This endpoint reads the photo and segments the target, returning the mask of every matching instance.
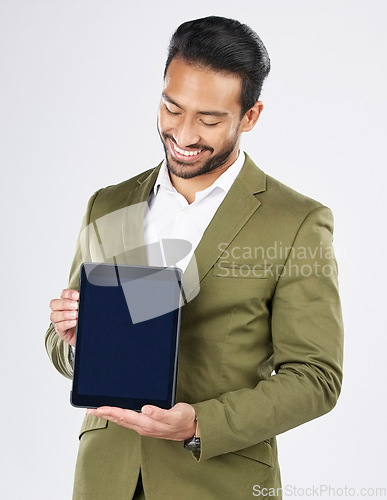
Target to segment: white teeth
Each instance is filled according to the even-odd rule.
[[[176,151],[180,154],[188,157],[189,156],[195,156],[199,154],[202,150],[192,151],[187,151],[183,150],[180,148],[174,143],[173,142],[173,146]]]

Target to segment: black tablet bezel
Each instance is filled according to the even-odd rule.
[[[73,381],[70,396],[70,401],[72,406],[82,408],[97,408],[101,406],[111,406],[140,411],[143,405],[150,404],[165,409],[171,408],[176,403],[176,389],[179,339],[180,329],[180,306],[174,311],[176,324],[175,337],[171,347],[170,371],[169,378],[168,397],[166,400],[146,399],[141,399],[126,397],[120,397],[104,395],[93,395],[80,393],[78,389],[80,373],[79,367],[81,354],[80,343],[81,336],[85,334],[81,317],[79,317],[77,323]],[[177,268],[166,268],[150,266],[134,266],[105,263],[83,263],[80,268],[79,287],[80,294],[79,301],[79,314],[82,314],[82,293],[84,293],[84,285],[87,281],[86,277],[90,271],[96,268],[96,266],[113,266],[118,274],[123,271],[127,272],[133,271],[137,277],[143,273],[145,277],[151,272],[161,271],[171,273],[171,279],[177,280],[181,291],[182,271]]]

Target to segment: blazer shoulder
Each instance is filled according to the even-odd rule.
[[[283,231],[290,231],[297,232],[299,228],[306,220],[309,216],[313,217],[315,215],[319,218],[323,218],[327,226],[333,227],[333,216],[330,209],[320,202],[299,192],[262,171],[248,156],[245,173],[243,180],[245,186],[253,185],[253,190],[255,195],[261,204],[259,211],[259,217],[264,217],[266,227],[276,227]]]
[[[295,211],[308,212],[315,209],[325,207],[322,203],[303,194],[274,178],[266,174],[267,184],[267,195],[284,209],[287,209],[291,211]]]
[[[300,227],[308,220],[314,220],[328,228],[331,233],[333,230],[333,215],[330,208],[320,202],[305,195],[284,184],[273,177],[267,175],[267,188],[265,192],[261,194],[260,198],[262,201],[262,210],[265,205],[267,212],[267,218],[271,223],[276,224],[287,230],[297,232]]]
[[[114,185],[110,185],[103,188],[98,191],[99,202],[107,199],[113,199],[117,202],[121,201],[123,198],[126,202],[127,197],[132,191],[136,189],[156,171],[160,167],[156,167],[145,171],[131,178]]]
[[[295,215],[298,212],[303,213],[308,212],[316,208],[325,207],[322,203],[307,196],[286,185],[268,174],[259,168],[249,156],[245,152],[246,156],[246,161],[239,177],[244,184],[247,190],[252,190],[261,202],[269,203],[272,208],[278,207],[280,211],[289,211]]]
[[[159,168],[159,166],[145,171],[131,178],[114,185],[107,186],[96,191],[89,200],[87,212],[90,220],[95,220],[107,214],[125,207],[133,203],[140,202],[138,195],[136,198],[136,190],[145,182],[155,175]]]

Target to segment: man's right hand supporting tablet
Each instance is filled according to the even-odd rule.
[[[59,337],[70,345],[75,347],[76,328],[78,313],[78,307],[79,291],[68,289],[64,289],[61,294],[59,299],[55,299],[51,300],[50,305],[51,310],[50,319]]]

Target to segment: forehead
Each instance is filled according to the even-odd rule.
[[[178,58],[176,58],[171,61],[164,79],[164,93],[185,109],[208,110],[215,110],[239,113],[241,108],[240,101],[242,86],[242,80],[239,75],[217,71],[209,68],[190,63]]]

